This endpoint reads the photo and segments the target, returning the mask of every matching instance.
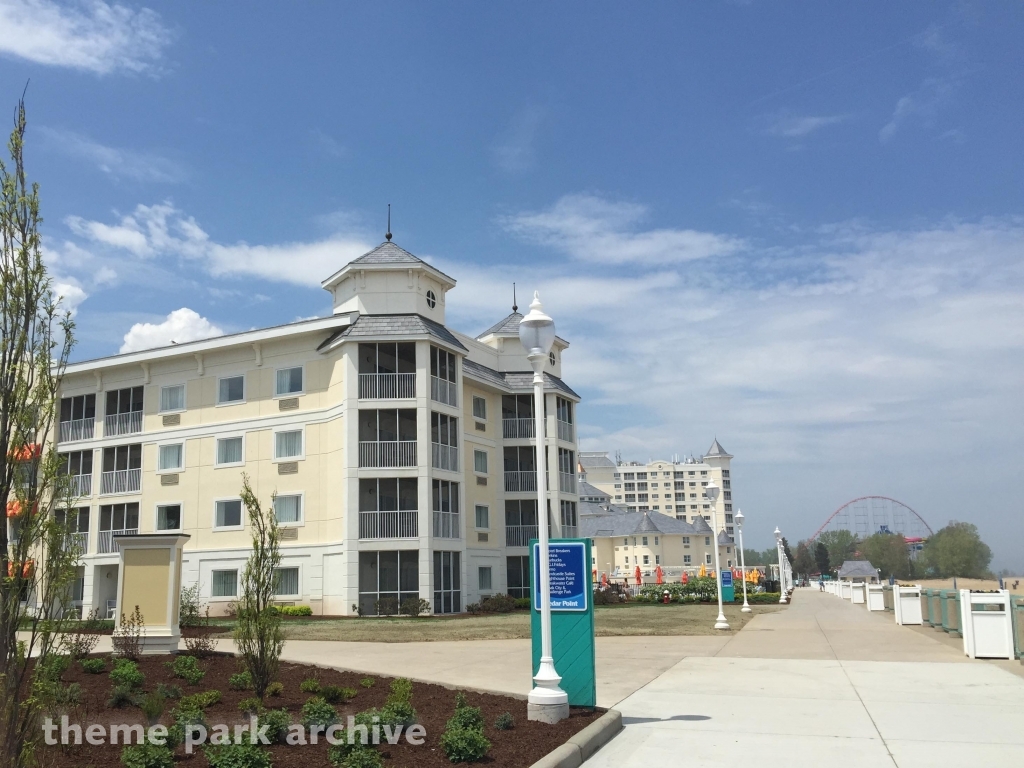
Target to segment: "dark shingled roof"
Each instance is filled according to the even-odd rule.
[[[615,462],[608,458],[607,452],[580,452],[578,455],[579,462],[584,468],[595,467],[616,467]]]
[[[487,330],[475,337],[479,339],[491,334],[500,333],[506,333],[518,335],[519,327],[520,323],[524,316],[516,310],[505,318]]]
[[[613,536],[624,536],[645,532],[668,534],[695,535],[701,533],[694,524],[656,512],[628,512],[620,514],[614,514],[581,516],[579,522],[579,537],[590,538]]]
[[[713,443],[709,450],[705,455],[705,457],[709,456],[713,457],[717,456],[731,458],[733,457],[726,452],[717,439],[716,437]]]
[[[599,497],[605,500],[610,500],[611,496],[605,492],[585,481],[579,481],[578,486],[578,493],[579,497],[583,497],[594,498]]]
[[[430,267],[454,282],[452,278],[439,270],[434,266],[414,255],[390,241],[386,241],[367,253],[353,260],[350,264],[422,264]]]
[[[692,524],[695,529],[698,533],[711,533],[712,530],[708,522],[698,515],[696,519]]]
[[[467,359],[463,361],[463,373],[501,387],[518,390],[532,390],[533,384],[533,372],[499,372]],[[561,391],[576,397],[580,397],[559,378],[545,372],[545,389],[553,391]]]
[[[463,374],[485,381],[493,385],[504,388],[508,387],[503,375],[499,372],[467,359],[463,359]]]
[[[350,325],[334,333],[320,345],[318,349],[326,348],[339,339],[343,338],[358,339],[363,338],[372,339],[395,336],[406,336],[429,335],[463,351],[468,351],[448,329],[436,322],[417,314],[407,315],[361,315]]]
[[[735,544],[732,537],[728,535],[726,531],[723,530],[718,533],[718,543],[723,546]]]

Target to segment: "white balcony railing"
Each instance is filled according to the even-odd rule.
[[[67,540],[66,544],[69,550],[73,548],[81,555],[88,554],[88,544],[89,536],[88,532],[80,532],[76,533],[71,533],[67,534]]]
[[[117,552],[116,545],[113,540],[114,536],[125,535],[138,535],[140,529],[136,528],[129,528],[131,529],[103,530],[99,531],[99,552],[102,554]]]
[[[438,469],[458,472],[458,448],[455,446],[444,445],[436,443],[432,443],[432,467]]]
[[[59,422],[58,437],[58,442],[63,443],[83,440],[88,439],[92,439],[94,435],[95,422],[95,418],[85,418],[81,419],[64,421]]]
[[[416,441],[361,441],[359,445],[359,468],[388,468],[411,467],[416,466]]]
[[[433,533],[434,537],[443,538],[457,539],[461,538],[461,534],[460,517],[459,513],[433,511]]]
[[[503,439],[523,439],[535,437],[535,420],[532,418],[506,418],[502,420],[503,428]]]
[[[452,406],[457,406],[457,390],[456,383],[435,376],[431,376],[431,400]]]
[[[82,474],[80,475],[71,475],[69,478],[69,487],[68,485],[69,494],[74,498],[79,498],[91,496],[92,492],[92,474]]]
[[[132,412],[106,415],[104,419],[104,437],[134,434],[142,432],[143,418],[142,410]]]
[[[566,493],[575,494],[577,491],[577,480],[575,474],[562,472],[559,472],[559,490]]]
[[[374,374],[360,373],[359,378],[359,399],[402,399],[415,397],[415,373],[384,373]]]
[[[506,492],[516,493],[529,492],[536,492],[537,488],[536,477],[536,471],[508,471],[504,472],[504,483]]]
[[[101,494],[112,494],[138,492],[141,487],[141,469],[128,469],[105,472],[101,473]]]
[[[572,424],[557,419],[557,436],[559,440],[570,442],[574,442],[574,429]]]
[[[400,511],[365,511],[359,513],[359,539],[383,539],[414,538],[418,537],[418,512],[414,510],[404,510]]]
[[[531,539],[538,538],[538,525],[506,525],[505,529],[506,533],[506,546],[528,546]]]

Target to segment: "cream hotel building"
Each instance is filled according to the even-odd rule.
[[[85,549],[75,596],[84,610],[114,616],[118,570],[116,534],[188,533],[182,583],[199,585],[214,614],[223,612],[236,597],[251,539],[239,495],[244,472],[265,505],[275,493],[274,510],[282,531],[280,602],[310,605],[316,614],[373,614],[380,598],[427,599],[435,613],[456,613],[488,593],[528,596],[528,541],[537,535],[532,371],[518,337],[517,310],[475,338],[446,327],[445,302],[456,281],[388,240],[322,282],[333,298],[333,314],[328,317],[69,365],[63,384],[57,439],[81,501],[71,515]],[[546,369],[546,460],[553,535],[577,535],[577,394],[559,378],[566,341],[557,338]]]

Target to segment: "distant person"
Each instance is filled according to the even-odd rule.
[[[824,590],[824,582],[822,577],[820,575],[819,580],[819,591],[823,592]]]

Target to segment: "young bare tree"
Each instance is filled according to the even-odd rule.
[[[250,485],[248,475],[243,474],[242,502],[246,509],[252,537],[252,552],[243,571],[240,599],[237,604],[237,624],[234,633],[235,642],[251,678],[256,695],[261,699],[276,675],[284,643],[280,615],[273,605],[277,589],[278,569],[281,559],[279,547],[279,531],[273,503],[264,510]]]
[[[25,109],[23,99],[18,104],[8,147],[12,165],[0,164],[0,461],[0,506],[5,518],[0,527],[0,768],[18,768],[32,764],[39,736],[38,719],[59,687],[48,661],[57,653],[80,553],[56,511],[71,509],[70,488],[51,436],[60,384],[73,343],[73,323],[69,313],[62,310],[42,259],[38,184],[27,184],[24,163]]]

